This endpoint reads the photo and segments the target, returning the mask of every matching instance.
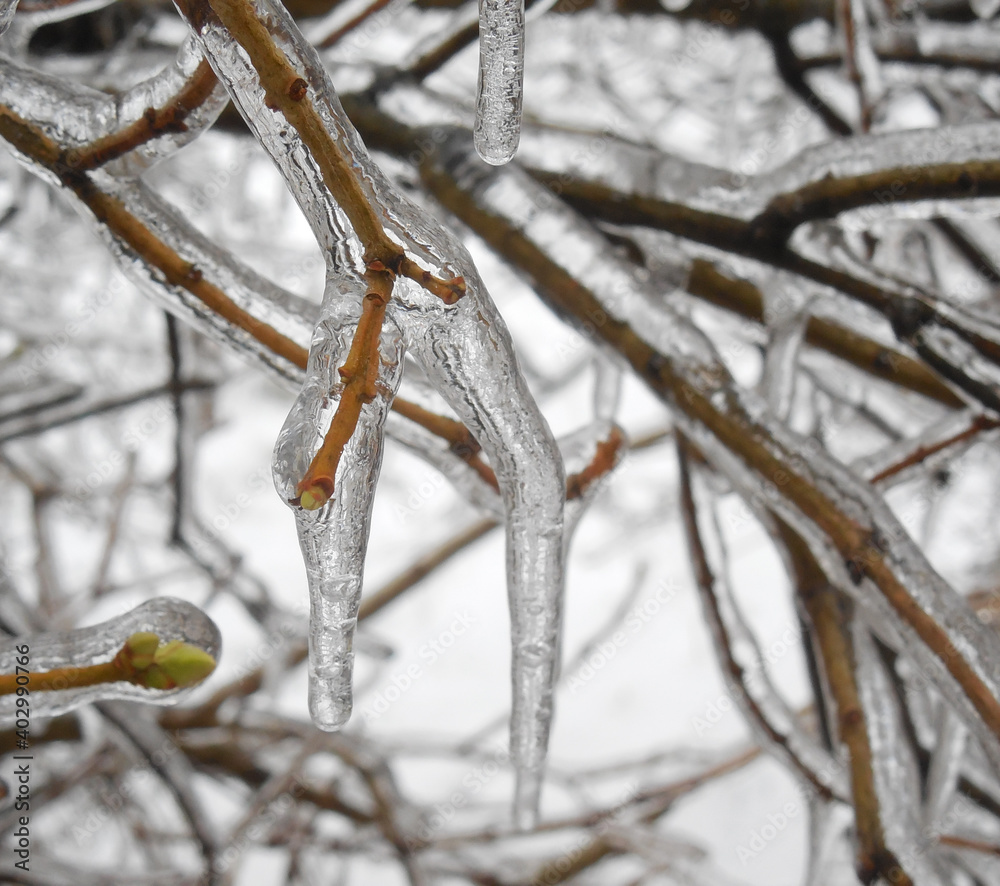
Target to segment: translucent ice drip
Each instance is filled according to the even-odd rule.
[[[15,674],[19,656],[17,646],[28,646],[28,669],[35,673],[69,667],[80,668],[110,662],[130,637],[139,632],[152,632],[158,636],[162,644],[177,640],[192,644],[218,660],[221,647],[221,638],[217,627],[203,611],[186,601],[169,597],[158,597],[116,618],[94,625],[66,632],[55,632],[0,640],[0,674]],[[158,690],[122,681],[61,690],[33,691],[30,697],[31,713],[37,716],[54,716],[97,701],[119,699],[158,704],[174,703],[190,693],[191,689]],[[2,695],[0,699],[0,722],[11,722],[16,714],[17,695]]]
[[[924,806],[923,825],[928,829],[933,829],[948,810],[954,797],[967,745],[968,730],[955,712],[949,708],[941,707],[938,739],[933,751],[924,789]]]
[[[483,160],[493,165],[503,165],[513,158],[519,143],[522,101],[524,53],[524,0],[479,0],[480,19],[479,38],[479,68],[474,136],[476,150]]]
[[[383,426],[402,373],[402,347],[399,331],[388,317],[380,340],[379,395],[363,408],[355,431],[345,449],[335,477],[334,492],[327,504],[315,511],[295,508],[296,525],[307,572],[310,601],[309,650],[309,709],[315,724],[327,731],[339,729],[350,717],[352,702],[353,641],[359,607],[372,504],[381,460]],[[306,381],[277,439],[273,464],[276,488],[285,503],[297,498],[296,488],[323,439],[339,403],[342,384],[338,371],[347,356],[362,306],[335,287],[327,292],[310,354]]]
[[[517,774],[515,816],[519,826],[529,827],[537,811],[552,713],[554,683],[557,673],[563,577],[563,529],[564,475],[557,445],[537,410],[517,366],[510,337],[492,302],[482,292],[479,277],[466,277],[470,292],[451,310],[415,316],[405,331],[411,352],[417,356],[431,380],[485,449],[495,470],[506,515],[508,589],[512,631],[513,709],[511,723],[511,752]]]
[[[795,391],[796,370],[803,340],[810,317],[808,299],[798,295],[796,285],[783,274],[777,273],[770,275],[769,286],[764,287],[765,322],[768,335],[768,342],[759,390],[777,419],[785,420],[790,412]],[[790,292],[794,294],[791,300],[779,299],[778,295],[786,295]]]

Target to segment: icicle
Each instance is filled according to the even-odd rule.
[[[525,36],[524,31],[524,0],[479,0],[479,69],[474,137],[476,150],[481,158],[492,165],[504,165],[514,157],[520,137]]]
[[[218,661],[221,645],[219,630],[204,612],[186,601],[169,597],[157,597],[116,618],[94,625],[66,632],[57,632],[7,639],[0,642],[0,674],[15,675],[19,666],[33,673],[41,673],[66,668],[83,668],[108,663],[114,659],[129,638],[138,633],[149,632],[158,636],[161,646],[176,640],[191,644]],[[155,689],[129,682],[117,681],[50,691],[32,691],[30,699],[32,716],[54,716],[97,701],[117,699],[159,704],[175,703],[193,689]],[[16,695],[0,695],[0,722],[12,722],[18,711]],[[20,659],[19,647],[28,646],[27,663]]]
[[[340,728],[349,718],[352,706],[353,640],[362,588],[362,577],[375,487],[381,460],[383,426],[401,376],[403,352],[399,333],[391,317],[386,317],[379,343],[378,396],[363,407],[357,426],[345,448],[335,477],[332,497],[320,510],[295,509],[296,526],[307,572],[310,601],[309,634],[309,710],[316,725],[329,732]],[[339,372],[350,349],[361,311],[361,299],[329,286],[315,334],[304,385],[276,442],[273,465],[276,487],[285,503],[298,499],[297,487],[322,442],[339,404],[343,384]]]
[[[987,20],[993,18],[1000,9],[1000,0],[970,0],[970,5],[974,13],[981,19]]]
[[[881,825],[887,847],[895,854],[915,883],[925,886],[945,886],[949,879],[939,868],[926,832],[922,827],[918,766],[906,737],[898,706],[893,702],[894,692],[872,636],[862,619],[854,618],[852,626],[858,688],[866,722],[871,751],[875,788],[878,800]]]
[[[968,734],[968,730],[954,711],[947,707],[942,707],[939,732],[926,779],[923,822],[926,828],[933,829],[951,804],[962,765]]]
[[[775,273],[763,288],[765,296],[764,307],[764,318],[768,333],[768,342],[762,376],[759,385],[760,392],[775,416],[782,420],[786,420],[791,409],[795,388],[797,365],[802,343],[810,317],[809,299],[801,294],[801,283],[797,286],[783,274]]]
[[[852,870],[854,866],[853,853],[849,834],[853,821],[853,811],[848,804],[811,793],[807,795],[809,815],[809,851],[807,867],[802,880],[803,886],[845,886],[857,884],[856,878],[843,876],[843,872]]]
[[[537,812],[551,719],[559,646],[563,576],[563,525],[564,477],[557,447],[546,425],[541,421],[522,375],[510,371],[516,363],[510,338],[492,302],[481,296],[478,277],[465,277],[470,291],[451,311],[416,318],[405,331],[409,348],[421,361],[433,383],[487,451],[499,481],[506,514],[508,588],[512,631],[513,709],[511,723],[511,750],[517,775],[515,818],[520,827],[530,827]]]
[[[594,415],[597,420],[614,421],[620,402],[623,374],[621,366],[601,353],[594,357],[595,378],[594,391]]]

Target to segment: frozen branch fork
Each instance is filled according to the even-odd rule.
[[[280,4],[239,0],[184,1],[177,4],[199,39],[206,56],[259,141],[270,154],[308,220],[327,260],[325,297],[312,340],[304,386],[275,445],[274,472],[279,494],[293,507],[307,568],[311,603],[309,646],[309,699],[312,718],[323,730],[336,730],[349,719],[352,703],[353,636],[359,607],[372,501],[380,464],[385,420],[401,379],[404,353],[412,357],[480,444],[494,469],[505,511],[508,583],[512,624],[514,700],[511,729],[512,753],[518,777],[516,816],[523,825],[531,821],[537,806],[551,715],[562,597],[564,476],[559,451],[517,367],[509,335],[463,246],[394,191],[372,160],[345,114],[319,59]]]

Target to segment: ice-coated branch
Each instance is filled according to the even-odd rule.
[[[178,7],[202,43],[206,53],[256,137],[274,159],[330,260],[337,256],[337,272],[360,274],[374,262],[413,281],[447,304],[454,304],[466,291],[461,275],[446,274],[447,257],[435,256],[430,245],[419,242],[422,226],[415,231],[392,214],[397,202],[392,187],[371,160],[344,111],[315,49],[308,44],[284,7],[265,0],[256,5],[246,0],[179,0]],[[353,234],[360,242],[360,249],[347,248]],[[409,252],[417,253],[424,263],[415,260]]]
[[[17,8],[18,0],[0,0],[0,37],[4,34],[9,27]]]
[[[916,211],[918,218],[949,213],[948,202],[1000,196],[1000,163],[994,155],[1000,124],[989,122],[964,124],[941,129],[896,131],[828,141],[805,149],[774,170],[749,175],[689,161],[655,150],[603,135],[606,150],[587,150],[595,135],[568,133],[531,127],[523,133],[519,159],[538,176],[560,183],[566,194],[587,183],[596,196],[602,189],[617,191],[632,198],[655,200],[667,211],[690,213],[694,222],[701,213],[753,224],[757,239],[774,242],[786,239],[798,225],[866,207],[886,212],[893,218]],[[931,204],[921,208],[908,205],[930,200]],[[967,212],[970,207],[958,205],[954,209]],[[987,202],[983,212],[992,212]]]
[[[930,833],[923,825],[919,767],[906,743],[901,710],[893,701],[886,666],[877,652],[875,636],[861,618],[849,621],[851,660],[856,668],[860,721],[866,731],[871,755],[864,762],[864,778],[870,781],[872,806],[879,810],[883,842],[875,841],[862,844],[858,859],[858,873],[863,882],[877,873],[889,881],[918,886],[943,886],[954,881],[936,855],[930,852]],[[863,842],[867,835],[858,834]]]
[[[804,223],[876,204],[893,216],[906,215],[912,207],[922,215],[947,215],[957,205],[963,212],[968,198],[1000,195],[1000,163],[993,159],[993,146],[998,135],[996,124],[972,124],[940,131],[894,133],[845,139],[808,149],[774,172],[753,178],[695,164],[645,148],[614,142],[608,151],[565,151],[580,138],[548,132],[534,142],[527,137],[521,153],[533,174],[591,217],[663,230],[727,251],[733,251],[838,291],[884,314],[898,337],[912,346],[928,365],[992,411],[1000,411],[1000,325],[988,313],[951,304],[946,299],[853,263],[849,270],[823,263],[787,243],[794,230]],[[993,211],[985,200],[984,211]]]
[[[186,601],[160,596],[112,620],[74,630],[7,639],[0,643],[0,720],[11,722],[18,712],[19,687],[24,686],[30,693],[30,709],[34,715],[53,716],[96,701],[118,699],[160,704],[174,703],[210,673],[219,657],[221,642],[218,628],[204,612]]]
[[[776,538],[784,545],[799,599],[805,612],[819,655],[823,696],[817,703],[825,704],[835,737],[841,747],[846,749],[850,776],[850,796],[855,818],[856,850],[856,869],[863,882],[878,873],[888,876],[894,868],[902,874],[897,860],[886,844],[884,814],[875,783],[872,766],[873,751],[869,727],[861,700],[859,685],[860,675],[852,637],[853,604],[830,585],[824,573],[804,542],[787,524],[777,520]]]
[[[190,117],[174,141],[162,139],[148,121],[162,119],[193,104],[189,92],[201,90],[209,78],[198,55],[186,43],[173,65],[126,93],[121,105],[140,109],[145,102],[134,96],[161,96],[163,106],[135,116],[119,111],[108,95],[60,81],[36,71],[1,60],[6,77],[0,80],[0,91],[31,118],[23,119],[12,107],[0,106],[0,130],[33,171],[67,188],[88,209],[98,235],[106,241],[121,270],[153,299],[204,333],[278,374],[277,381],[299,388],[307,361],[307,342],[317,319],[315,305],[274,285],[209,240],[129,171],[141,172],[147,163],[129,160],[135,154],[163,156],[196,133]],[[477,457],[479,447],[461,424],[398,398],[393,405],[397,412],[449,443],[452,454],[496,485],[490,468]],[[18,82],[45,95],[45,101],[23,103],[11,86]],[[118,174],[96,176],[86,170],[111,159],[112,154],[122,160],[104,165]],[[66,117],[55,112],[68,104],[77,108],[77,116]],[[214,112],[200,116],[199,126],[208,127]],[[108,115],[115,113],[118,129],[109,128]],[[213,89],[210,103],[217,110],[220,103]]]
[[[424,180],[433,193],[500,253],[534,279],[538,293],[554,309],[618,351],[673,412],[680,428],[747,499],[777,513],[806,538],[829,577],[864,608],[867,619],[894,648],[904,649],[927,674],[982,741],[995,764],[1000,762],[1000,643],[930,565],[878,494],[867,484],[812,443],[793,433],[757,400],[736,386],[710,344],[690,322],[662,303],[657,306],[641,275],[592,227],[525,175],[514,169],[488,171],[469,161],[468,154],[454,149],[424,164]]]
[[[66,81],[6,58],[1,59],[0,102],[10,113],[39,125],[46,136],[61,147],[56,161],[70,171],[87,172],[103,167],[116,176],[137,176],[159,160],[175,152],[211,126],[229,99],[202,56],[194,38],[189,38],[181,45],[172,64],[118,96]]]
[[[841,764],[802,729],[793,713],[771,684],[759,645],[745,622],[725,577],[716,577],[711,567],[699,524],[691,466],[690,443],[682,437],[678,441],[681,511],[693,569],[705,619],[711,631],[716,658],[736,701],[764,748],[787,764],[812,792],[828,800],[848,797],[847,783]]]

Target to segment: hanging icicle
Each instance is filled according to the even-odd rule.
[[[492,165],[504,165],[514,157],[520,138],[525,36],[524,13],[524,0],[479,0],[479,68],[474,136],[476,150],[482,159]]]

